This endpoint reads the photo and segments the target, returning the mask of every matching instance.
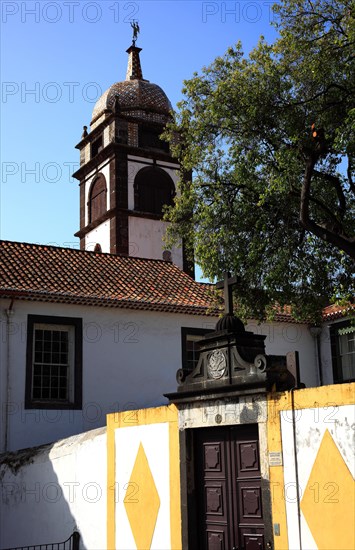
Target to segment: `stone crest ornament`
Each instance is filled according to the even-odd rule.
[[[264,393],[274,388],[281,391],[295,387],[299,384],[298,356],[296,352],[290,352],[287,356],[265,355],[265,336],[246,331],[243,322],[233,314],[233,303],[232,286],[239,282],[227,272],[224,281],[216,284],[217,288],[224,289],[225,313],[218,321],[214,332],[210,332],[198,341],[200,355],[198,362],[193,370],[183,368],[178,370],[177,375],[178,386],[177,393],[166,395],[171,401],[176,402],[197,399],[208,399],[214,396],[229,395],[237,396]]]
[[[207,361],[207,369],[209,377],[215,380],[221,378],[225,375],[227,367],[227,363],[225,355],[222,350],[215,350],[209,354]]]

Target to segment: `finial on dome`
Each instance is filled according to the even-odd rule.
[[[126,80],[143,80],[143,76],[141,64],[139,57],[139,52],[141,52],[143,48],[137,48],[136,43],[138,35],[140,31],[138,21],[132,21],[131,26],[133,30],[132,45],[126,50],[128,54],[128,63],[127,67]]]
[[[143,76],[141,67],[139,54],[142,49],[132,45],[126,50],[129,56],[128,61],[126,77],[126,81],[133,80],[143,80]]]
[[[133,30],[132,45],[126,50],[129,56],[128,61],[126,77],[126,81],[129,80],[142,80],[143,76],[141,67],[139,54],[142,49],[135,46],[136,42],[140,29],[137,21],[131,22],[131,26]]]

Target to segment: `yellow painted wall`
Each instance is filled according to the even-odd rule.
[[[307,522],[313,536],[320,550],[340,550],[351,549],[355,547],[355,541],[352,537],[355,530],[355,514],[353,509],[355,496],[354,481],[345,462],[337,451],[333,439],[326,429],[316,460],[321,463],[313,469],[309,482],[314,489],[314,483],[321,479],[322,472],[327,471],[329,480],[329,473],[336,466],[337,475],[341,477],[342,495],[342,501],[330,498],[326,502],[329,506],[319,506],[324,500],[315,498],[301,498],[301,510],[308,518]],[[294,391],[294,406],[295,410],[310,409],[318,409],[332,406],[355,405],[355,383],[302,389]],[[273,466],[269,468],[272,505],[272,518],[273,524],[280,524],[280,536],[274,536],[274,550],[289,550],[288,542],[286,508],[283,488],[284,484],[284,466]],[[282,452],[281,411],[292,411],[292,392],[268,394],[268,419],[267,423],[268,439],[268,452]],[[332,464],[328,464],[328,459],[333,455]],[[340,524],[341,514],[344,520]]]
[[[348,467],[342,457],[327,427],[322,425],[322,437],[307,484],[307,490],[301,499],[301,512],[306,519],[308,527],[319,550],[342,550],[355,548],[351,538],[353,509],[352,504],[355,500],[354,483]],[[114,550],[116,538],[115,511],[116,452],[115,445],[115,431],[125,428],[164,423],[168,424],[169,436],[170,511],[170,537],[171,549],[178,550],[182,549],[181,534],[180,463],[178,417],[178,409],[173,405],[169,406],[110,414],[107,418],[108,481],[107,502],[107,549]],[[338,407],[355,405],[355,383],[297,390],[293,392],[294,407],[296,411],[304,410],[302,422],[307,422],[307,410],[320,410],[333,405]],[[287,517],[289,517],[284,496],[284,465],[269,467],[270,484],[272,503],[272,524],[280,524],[280,536],[274,536],[274,550],[289,550]],[[282,452],[281,411],[292,411],[292,391],[268,394],[267,442],[268,452]],[[341,502],[331,500],[314,499],[309,496],[322,478],[329,480],[333,477],[323,477],[336,466],[337,480],[341,486],[342,498]],[[136,470],[144,467],[147,460],[141,448],[135,466]],[[144,523],[142,523],[142,541],[151,540],[151,535],[144,532]],[[137,521],[135,510],[130,512],[127,505],[127,515]],[[144,481],[143,472],[137,471],[137,479],[141,476]],[[150,489],[154,494],[154,488],[151,482]],[[292,516],[291,523],[298,519]],[[343,527],[339,528],[339,522],[343,522]],[[299,460],[305,455],[300,453]],[[342,508],[344,501],[348,505]]]
[[[174,405],[162,407],[114,413],[107,416],[107,449],[108,465],[107,514],[107,550],[114,550],[116,537],[115,512],[116,451],[115,446],[115,431],[119,429],[165,423],[169,424],[169,463],[170,485],[170,528],[171,550],[181,550],[180,474],[179,434],[178,425],[178,411]],[[146,460],[140,447],[140,453],[137,457],[135,468],[143,468]],[[141,520],[141,536],[136,540],[147,540],[147,533],[145,533],[147,522]],[[127,514],[135,521],[134,510],[130,511],[127,505]],[[142,477],[142,484],[144,480],[144,472],[137,472],[136,475]],[[147,510],[148,516],[151,510]]]

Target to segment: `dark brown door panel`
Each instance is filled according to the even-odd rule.
[[[264,526],[262,502],[259,446],[257,425],[238,426],[200,429],[194,430],[194,446],[197,531],[198,550],[265,550],[264,535]]]

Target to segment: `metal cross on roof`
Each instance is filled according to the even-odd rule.
[[[231,277],[231,273],[225,271],[224,276],[224,280],[216,283],[216,288],[219,289],[223,288],[224,290],[225,314],[233,315],[233,298],[232,289],[234,285],[238,282],[238,277]]]

